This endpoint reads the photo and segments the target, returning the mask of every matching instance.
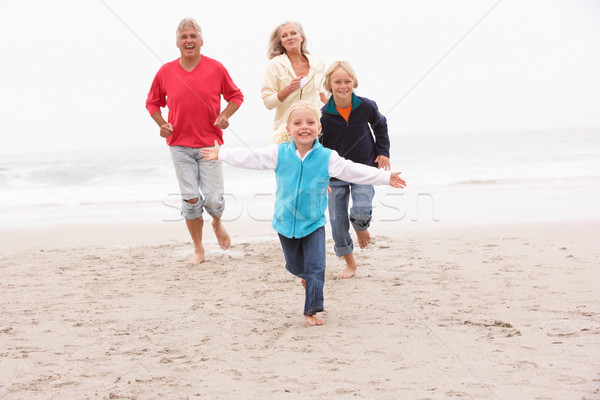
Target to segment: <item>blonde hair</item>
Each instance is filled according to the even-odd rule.
[[[290,126],[289,125],[290,120],[293,112],[298,110],[305,109],[313,112],[320,125],[321,112],[314,104],[304,101],[299,101],[292,104],[288,110],[286,114],[286,125]]]
[[[306,48],[306,44],[307,40],[301,23],[288,21],[281,24],[275,28],[272,32],[270,36],[267,55],[268,59],[271,59],[279,55],[287,53],[282,44],[280,34],[281,28],[286,25],[291,24],[295,25],[299,34],[301,35],[303,40],[301,44],[301,53],[304,55],[309,53]]]
[[[199,36],[200,41],[203,41],[202,29],[201,28],[197,22],[192,18],[189,17],[187,18],[182,19],[177,28],[176,33],[176,41],[178,41],[182,31],[189,28],[194,28],[197,32]]]
[[[357,88],[358,84],[358,80],[356,75],[351,65],[348,61],[335,61],[330,65],[325,74],[324,81],[324,87],[327,91],[331,92],[331,84],[330,79],[332,74],[339,68],[341,68],[350,75],[354,82],[353,87]]]

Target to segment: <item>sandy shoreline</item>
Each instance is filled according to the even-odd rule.
[[[309,328],[301,316],[303,293],[297,280],[284,270],[282,254],[273,231],[241,222],[228,225],[234,244],[228,252],[218,249],[211,231],[207,236],[208,261],[195,269],[182,263],[192,252],[183,224],[66,226],[2,231],[0,303],[3,309],[0,324],[0,399],[90,398],[217,398],[221,399],[288,398],[442,399],[455,397],[473,399],[600,399],[600,280],[598,240],[600,221],[575,221],[456,228],[400,230],[382,223],[373,228],[374,244],[358,253],[359,275],[350,281],[336,278],[344,266],[328,247],[324,326]]]

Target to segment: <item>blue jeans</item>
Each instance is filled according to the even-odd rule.
[[[336,256],[341,257],[353,252],[353,243],[349,231],[350,222],[356,231],[364,231],[368,229],[370,225],[372,214],[372,200],[374,196],[374,189],[372,185],[366,185],[350,183],[340,180],[331,180],[329,185],[331,189],[328,199],[329,218],[332,230],[332,236],[334,240],[334,249]],[[348,215],[349,200],[350,196],[352,199],[352,206]]]
[[[200,152],[202,148],[194,148],[179,146],[171,146],[170,151],[178,180],[182,199],[182,208],[181,215],[186,219],[194,219],[202,217],[204,207],[211,216],[219,216],[224,212],[225,203],[223,195],[224,189],[222,163],[219,161],[205,161]],[[195,203],[191,203],[187,201],[196,198],[199,200]]]
[[[325,274],[325,231],[324,227],[320,227],[309,235],[301,238],[295,238],[291,239],[279,234],[280,240],[286,263],[286,269],[294,275],[305,280],[305,298],[304,315],[308,316],[324,310],[323,305],[323,293]]]

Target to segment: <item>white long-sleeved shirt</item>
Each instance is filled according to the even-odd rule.
[[[391,172],[352,162],[340,156],[336,151],[332,150],[329,162],[328,170],[330,176],[345,181],[358,184],[381,185],[388,185],[390,181]],[[219,160],[235,167],[264,170],[269,169],[276,169],[278,160],[278,145],[275,144],[267,147],[257,149],[241,148],[221,148],[219,152]],[[312,149],[302,158],[298,150],[296,150],[297,157],[303,160],[310,152]]]

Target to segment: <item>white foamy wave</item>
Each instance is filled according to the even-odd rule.
[[[392,170],[401,170],[410,187],[468,185],[472,186],[546,184],[552,185],[558,182],[591,182],[598,185],[600,178],[600,130],[474,134],[404,135],[392,140]],[[152,203],[177,205],[179,201],[179,191],[168,148],[162,146],[154,149],[122,149],[113,151],[24,155],[0,157],[0,210],[37,206],[68,206]],[[259,200],[273,196],[275,189],[274,171],[243,170],[224,165],[225,191],[229,198]]]

